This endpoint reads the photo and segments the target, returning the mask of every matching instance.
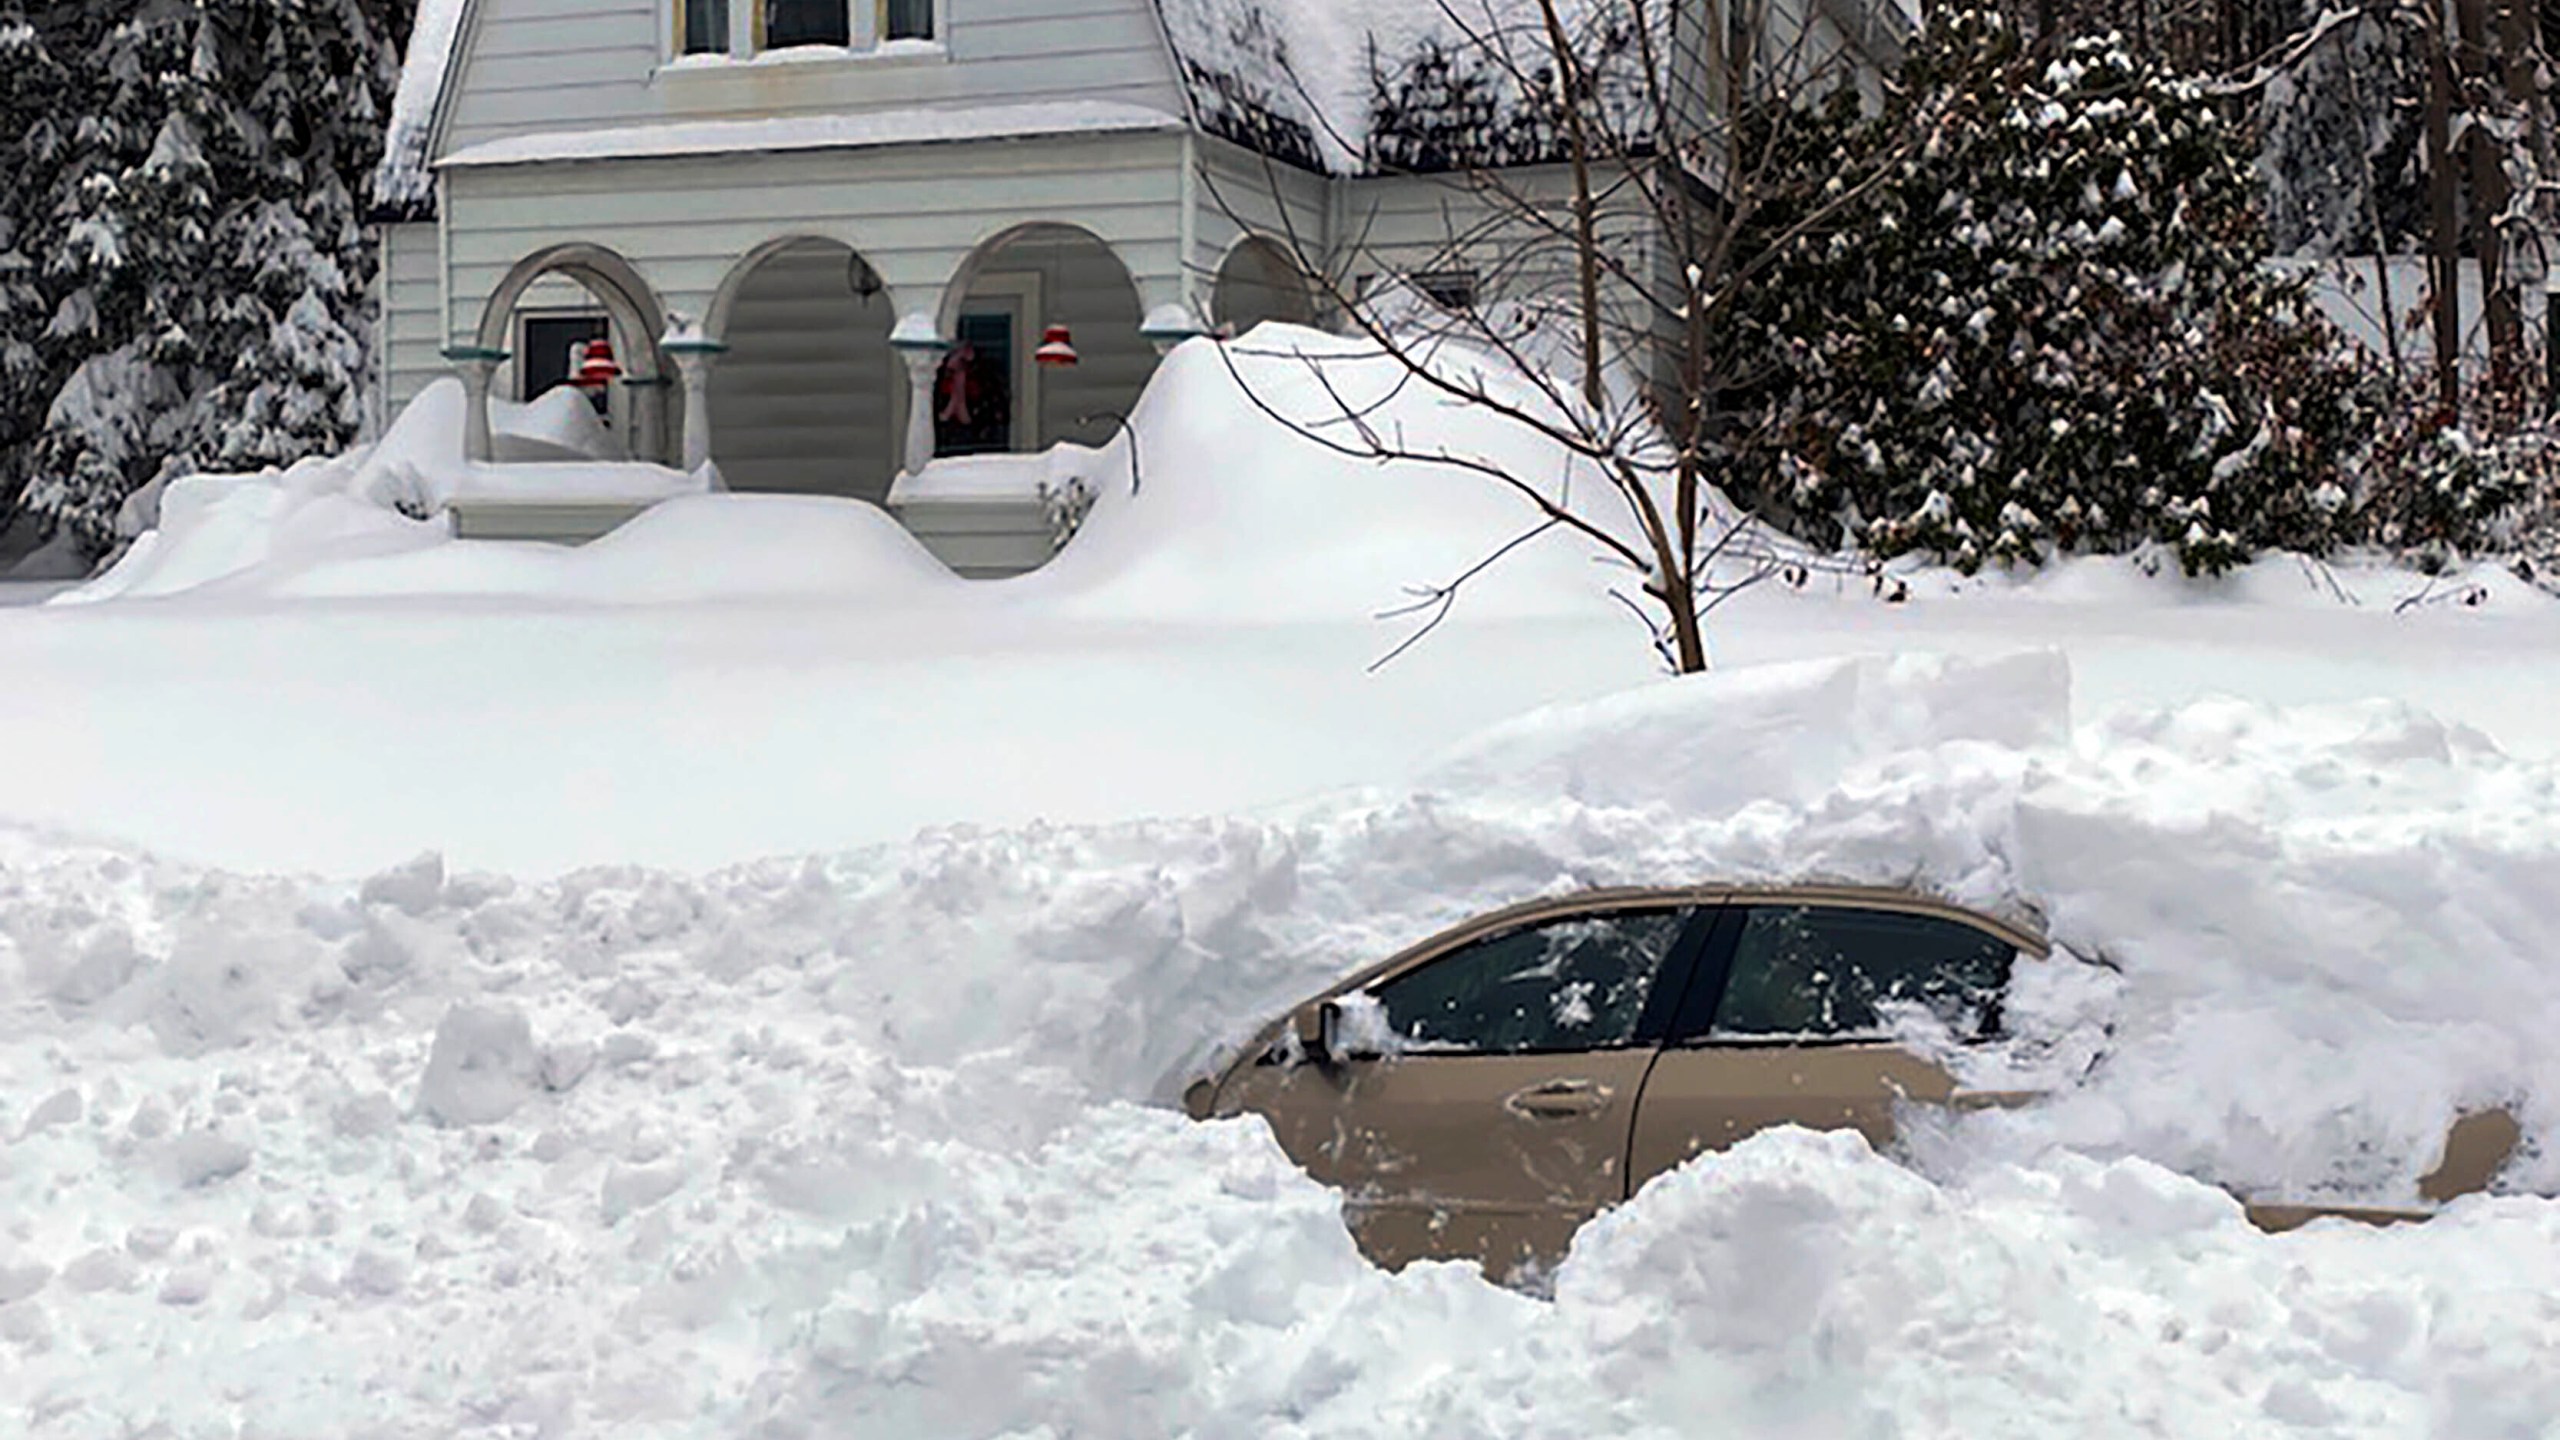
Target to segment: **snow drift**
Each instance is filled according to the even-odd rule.
[[[2085,1431],[2097,1416],[2174,1434],[2526,1435],[2560,1411],[2560,1325],[2540,1298],[2560,1279],[2560,1209],[2538,1198],[2473,1198],[2423,1229],[2258,1235],[2194,1172],[2241,1188],[2403,1201],[2457,1107],[2502,1101],[2550,1135],[2560,988],[2543,901],[2560,884],[2559,771],[2398,705],[2288,712],[2226,702],[2075,728],[2061,661],[2030,654],[1982,663],[1907,657],[1734,673],[1533,717],[1460,748],[1420,791],[1343,795],[1265,816],[926,834],[907,845],[688,876],[605,868],[534,886],[421,861],[356,884],[225,875],[24,831],[0,832],[0,1137],[0,1338],[31,1435],[254,1427],[269,1435],[1511,1435],[1691,1433],[1703,1406],[1738,1436],[1981,1436]],[[1754,874],[1918,883],[1986,907],[2041,912],[2064,947],[2024,1028],[2096,1062],[2061,1101],[1922,1135],[1899,1165],[1848,1139],[1777,1133],[1669,1176],[1587,1230],[1542,1303],[1441,1265],[1386,1277],[1359,1263],[1333,1209],[1250,1122],[1195,1127],[1158,1105],[1218,1039],[1346,968],[1479,908],[1569,886]],[[2500,1180],[2518,1193],[2560,1185],[2541,1149]]]
[[[259,477],[193,477],[170,486],[156,523],[116,568],[67,602],[203,593],[233,602],[471,595],[639,604],[790,593],[923,608],[1039,606],[1062,619],[1228,622],[1368,621],[1411,605],[1419,588],[1452,581],[1527,531],[1536,519],[1526,502],[1477,472],[1420,458],[1381,463],[1346,458],[1326,442],[1353,443],[1345,402],[1419,454],[1496,464],[1586,501],[1602,524],[1624,525],[1600,475],[1543,436],[1407,382],[1403,368],[1365,343],[1274,324],[1231,346],[1194,341],[1164,360],[1126,431],[1095,453],[1075,447],[1075,472],[1098,477],[1095,504],[1069,548],[1046,569],[1009,581],[957,587],[881,510],[859,501],[699,495],[711,481],[632,462],[461,465],[462,395],[458,382],[438,382],[411,404],[376,448]],[[585,548],[632,558],[562,559],[556,550],[455,539],[405,515],[435,513],[459,495],[488,496],[524,486],[670,500],[634,530]],[[1558,533],[1519,548],[1464,590],[1458,608],[1468,619],[1624,615],[1607,590],[1626,575],[1598,564],[1595,545]],[[557,455],[605,445],[575,395],[497,414],[511,453]],[[1486,383],[1523,407],[1545,404],[1528,384]]]

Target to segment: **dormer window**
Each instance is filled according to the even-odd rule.
[[[881,37],[884,41],[937,39],[934,16],[937,0],[879,0],[881,12]]]
[[[764,48],[777,49],[808,45],[850,46],[853,42],[850,0],[765,0]]]
[[[727,0],[679,0],[678,55],[725,54],[730,50],[730,26]]]
[[[852,51],[855,58],[895,42],[921,43],[939,49],[942,7],[948,0],[670,0],[674,16],[673,53],[677,58],[728,56],[743,60],[765,53],[791,51]]]

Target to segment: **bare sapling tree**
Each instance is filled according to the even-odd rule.
[[[1425,617],[1397,654],[1447,617],[1464,588],[1532,540],[1564,531],[1629,580],[1610,590],[1643,620],[1664,663],[1681,674],[1707,669],[1706,616],[1751,585],[1844,564],[1800,548],[1734,509],[1715,485],[1737,411],[1725,401],[1755,384],[1720,342],[1719,316],[1795,242],[1832,224],[1895,171],[1897,154],[1859,156],[1783,226],[1764,224],[1760,209],[1781,175],[1792,124],[1842,87],[1883,83],[1862,52],[1898,45],[1895,33],[1843,36],[1809,6],[1783,13],[1758,0],[1438,0],[1436,35],[1394,69],[1373,62],[1367,113],[1350,120],[1298,91],[1364,173],[1433,191],[1437,223],[1391,226],[1380,212],[1335,215],[1327,234],[1292,218],[1281,162],[1265,157],[1260,191],[1206,175],[1209,198],[1243,229],[1271,230],[1309,281],[1326,321],[1366,344],[1298,357],[1332,405],[1320,416],[1275,402],[1227,349],[1235,379],[1271,418],[1346,457],[1455,467],[1511,492],[1524,506],[1522,529],[1455,575],[1418,587],[1403,614]],[[1384,418],[1398,396],[1419,393],[1452,402],[1542,444],[1475,449],[1415,441]],[[1335,367],[1383,362],[1393,393],[1342,383]],[[1533,449],[1564,460],[1534,473],[1512,458]]]

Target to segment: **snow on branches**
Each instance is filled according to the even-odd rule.
[[[376,163],[404,6],[393,0],[311,6],[294,0],[201,0],[16,8],[0,0],[0,156],[14,182],[0,191],[0,493],[97,549],[110,545],[123,497],[160,476],[198,468],[255,468],[343,448],[358,431],[373,260],[356,185]]]
[[[1728,318],[1740,372],[1761,377],[1737,398],[1732,458],[1737,489],[1767,509],[1887,556],[1918,552],[1963,567],[2166,544],[2191,572],[2221,571],[2263,547],[2322,552],[2372,536],[2376,438],[2398,406],[2386,379],[2315,311],[2299,283],[2268,274],[2250,150],[2207,92],[2103,40],[2080,41],[2038,60],[1997,15],[1962,11],[1935,17],[1880,113],[1864,114],[1845,98],[1795,131],[1784,160],[1790,188],[1758,218],[1775,231],[1822,204],[1846,157],[1887,152],[1899,137],[1921,136],[1888,182],[1790,243]],[[2479,469],[2446,463],[2446,478]]]

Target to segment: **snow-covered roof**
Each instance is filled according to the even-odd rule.
[[[1522,104],[1526,81],[1552,71],[1550,36],[1539,0],[1158,0],[1179,72],[1205,129],[1257,150],[1326,171],[1435,170],[1477,164],[1516,164],[1558,158],[1561,140],[1540,108]],[[1638,77],[1637,15],[1659,27],[1672,5],[1640,11],[1625,0],[1556,0],[1560,20],[1604,96],[1629,93]]]
[[[1203,128],[1267,154],[1333,173],[1447,169],[1473,164],[1517,164],[1559,158],[1562,143],[1540,108],[1523,104],[1523,80],[1547,68],[1548,40],[1540,0],[1158,0],[1174,63]],[[448,164],[502,164],[544,159],[840,147],[1164,127],[1172,119],[1136,106],[1069,102],[962,111],[707,122],[529,136],[477,145]],[[467,0],[421,0],[374,187],[375,206],[385,214],[419,216],[433,203],[433,122],[457,64]],[[1635,14],[1648,12],[1657,26],[1676,7],[1658,4],[1641,13],[1627,0],[1556,0],[1580,61],[1597,76],[1603,95],[1630,96],[1638,86]],[[1909,0],[1833,0],[1884,19],[1907,24]]]
[[[532,133],[475,144],[436,163],[438,167],[482,167],[583,159],[617,159],[872,147],[1089,134],[1182,130],[1187,122],[1157,109],[1122,102],[1059,101],[988,107],[907,109],[850,114],[818,114],[743,120],[702,121]]]
[[[435,116],[454,64],[466,0],[418,0],[412,33],[388,124],[384,152],[373,180],[373,198],[376,209],[389,216],[415,218],[429,207],[432,200],[431,149]]]

